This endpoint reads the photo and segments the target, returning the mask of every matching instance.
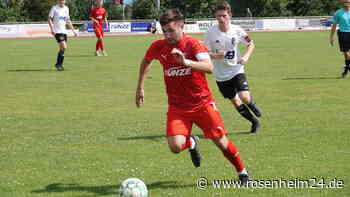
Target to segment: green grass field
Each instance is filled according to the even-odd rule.
[[[247,135],[250,126],[219,93],[212,76],[207,77],[228,130],[228,135],[238,147],[247,167],[253,178],[259,180],[282,179],[325,179],[326,184],[334,178],[344,181],[345,188],[339,189],[214,189],[200,190],[196,188],[196,179],[206,176],[209,180],[220,179],[236,179],[236,175],[229,163],[209,140],[201,139],[201,149],[204,159],[201,168],[194,170],[187,151],[177,155],[170,153],[164,137],[167,105],[161,66],[155,61],[145,86],[146,98],[145,105],[140,109],[135,108],[134,99],[139,63],[151,41],[160,37],[153,36],[141,37],[109,37],[105,39],[109,57],[93,57],[95,38],[75,38],[69,40],[69,49],[66,53],[65,65],[66,71],[58,73],[53,67],[56,57],[57,46],[54,39],[33,39],[1,40],[0,89],[0,197],[76,197],[117,196],[121,181],[130,177],[138,177],[145,181],[152,197],[174,196],[178,197],[249,196],[267,197],[274,196],[287,196],[310,197],[329,196],[350,197],[350,102],[349,79],[339,79],[343,58],[336,47],[328,46],[328,32],[252,33],[257,48],[246,70],[253,96],[264,112],[261,131],[256,135]],[[197,127],[192,131],[197,134],[201,133]]]

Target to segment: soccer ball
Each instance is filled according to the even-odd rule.
[[[141,180],[137,178],[129,178],[125,180],[124,180],[121,185],[119,190],[120,192],[120,197],[147,197],[148,195],[148,191],[146,186],[144,182]]]

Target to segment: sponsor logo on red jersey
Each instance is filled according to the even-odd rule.
[[[164,71],[165,76],[169,77],[173,77],[184,76],[191,75],[192,71],[193,70],[189,67],[185,67],[179,66],[181,67],[172,67]]]

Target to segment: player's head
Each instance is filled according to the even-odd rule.
[[[225,1],[221,1],[217,3],[215,9],[215,16],[220,26],[228,26],[231,22],[231,15],[232,17],[231,7],[229,3]]]
[[[349,8],[350,8],[350,0],[342,0],[343,4],[344,7]]]
[[[169,9],[162,15],[160,17],[159,21],[161,25],[165,39],[167,40],[169,44],[175,44],[182,39],[183,34],[184,22],[184,18],[180,11],[177,9]]]
[[[98,8],[103,6],[103,0],[95,0],[95,4],[97,8],[98,6]]]
[[[58,4],[58,5],[62,6],[65,5],[66,1],[64,0],[57,0]]]

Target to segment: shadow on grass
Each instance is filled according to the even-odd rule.
[[[86,54],[83,54],[79,55],[68,55],[65,57],[72,58],[70,57],[74,58],[87,57],[95,57],[95,55],[93,54],[90,55]]]
[[[73,192],[87,192],[95,194],[97,196],[114,195],[119,193],[119,189],[120,185],[115,185],[93,186],[82,186],[78,184],[70,184],[55,183],[48,185],[43,189],[35,190],[31,191],[31,193],[52,193]],[[179,184],[178,185],[176,181],[158,181],[147,185],[148,190],[159,189],[174,189],[191,187],[195,187],[195,184],[187,185]]]
[[[282,79],[283,80],[325,80],[329,79],[327,80],[334,79],[342,79],[342,77],[287,77]]]
[[[164,138],[165,140],[166,136],[164,135],[156,135],[154,136],[142,136],[124,137],[120,137],[116,139],[119,140],[125,141],[129,140],[144,140],[159,141],[159,140]],[[237,132],[230,132],[226,134],[227,136],[242,135],[247,135],[252,134],[248,131],[241,131]],[[206,139],[203,134],[194,134],[197,136],[202,139]]]
[[[7,70],[7,72],[56,72],[56,70],[54,69],[11,69]]]

